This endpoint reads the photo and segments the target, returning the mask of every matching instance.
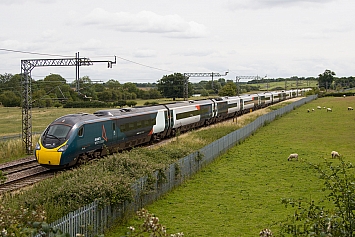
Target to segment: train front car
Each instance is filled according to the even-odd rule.
[[[59,118],[50,124],[42,134],[38,142],[35,147],[34,154],[39,164],[45,167],[53,169],[53,168],[58,169],[63,168],[74,165],[76,162],[75,152],[76,148],[74,143],[73,145],[73,137],[77,134],[72,130],[77,130],[77,124],[81,119],[83,115],[91,116],[87,114],[71,114]]]

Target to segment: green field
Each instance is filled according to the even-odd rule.
[[[313,88],[318,87],[318,81],[314,80],[307,81],[305,80],[299,80],[298,82],[295,80],[290,80],[288,81],[274,82],[264,83],[266,82],[261,83],[247,84],[247,85],[259,87],[261,91],[267,91],[274,90],[274,88],[282,88],[286,90],[294,89],[299,88]]]
[[[331,159],[330,154],[332,150],[338,151],[346,161],[355,162],[354,150],[355,132],[355,112],[346,110],[348,106],[355,107],[355,97],[337,98],[332,97],[318,99],[299,108],[260,129],[251,137],[241,144],[236,146],[200,172],[191,179],[158,201],[146,208],[152,213],[159,217],[160,222],[167,227],[169,233],[183,232],[187,236],[258,236],[260,229],[270,228],[276,237],[279,228],[277,224],[295,211],[291,208],[286,208],[281,203],[281,198],[300,198],[318,201],[325,197],[326,193],[322,192],[323,182],[317,174],[305,161],[323,165],[324,159]],[[114,228],[104,235],[108,237],[121,236],[127,231],[127,226],[137,226],[143,222],[136,220],[132,220]],[[289,153],[299,153],[299,161],[286,161]],[[333,112],[328,112],[324,109],[317,109],[318,105],[332,108]],[[313,108],[314,112],[307,113],[307,109]]]

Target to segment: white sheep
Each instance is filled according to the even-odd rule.
[[[321,106],[317,106],[317,109],[322,109],[322,107]]]
[[[338,152],[335,151],[333,151],[331,152],[332,158],[336,158],[341,156],[340,155]]]
[[[310,111],[308,108],[307,110],[308,114]]]
[[[289,161],[293,159],[298,160],[298,154],[297,153],[293,153],[289,155],[288,160]]]
[[[312,107],[312,112],[314,112],[315,111]]]
[[[348,110],[353,110],[353,108],[352,107],[348,107]]]
[[[327,108],[327,112],[332,112],[332,109],[331,108]]]

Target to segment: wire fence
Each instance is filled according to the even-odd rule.
[[[170,165],[170,167],[164,171],[156,171],[153,175],[156,179],[156,183],[153,184],[153,189],[147,177],[140,178],[136,183],[132,185],[132,190],[134,195],[132,203],[127,201],[118,205],[112,206],[110,205],[101,207],[97,201],[96,201],[76,211],[72,212],[51,224],[51,226],[60,229],[63,233],[67,233],[71,236],[75,236],[78,234],[82,234],[87,237],[94,236],[101,234],[108,228],[112,226],[115,222],[133,215],[138,210],[155,201],[160,197],[168,192],[188,179],[202,168],[210,163],[216,158],[237,144],[241,142],[254,133],[258,129],[266,124],[271,122],[276,118],[281,116],[304,104],[316,99],[317,95],[312,95],[295,102],[284,107],[261,116],[249,124],[217,140],[210,144]]]

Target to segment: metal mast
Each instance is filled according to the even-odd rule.
[[[108,63],[108,67],[111,68],[112,64],[116,64],[116,56],[114,62],[110,61],[93,61],[88,58],[79,58],[79,53],[77,53],[75,58],[48,59],[39,59],[21,60],[21,65],[22,83],[21,81],[22,89],[22,138],[26,152],[27,154],[31,154],[33,145],[32,142],[32,92],[31,83],[32,81],[31,76],[31,72],[35,67],[52,66],[76,66],[77,70],[76,75],[78,81],[79,71],[79,66],[88,66],[93,65],[93,62],[104,62]]]
[[[188,96],[188,81],[189,77],[212,77],[212,90],[213,88],[213,77],[219,77],[226,76],[228,74],[228,70],[225,74],[222,75],[222,74],[211,72],[213,73],[184,73],[184,90],[183,92],[184,96],[184,100],[187,100]]]

